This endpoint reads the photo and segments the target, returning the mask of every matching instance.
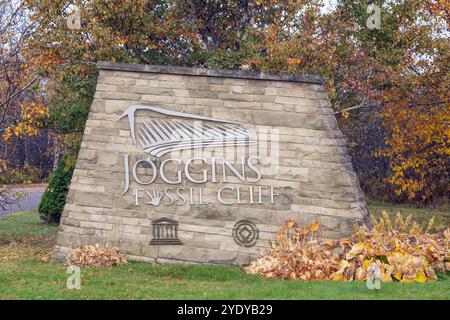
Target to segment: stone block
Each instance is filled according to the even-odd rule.
[[[171,246],[163,245],[159,245],[158,248],[158,258],[178,260],[204,263],[207,262],[207,250],[203,248],[185,247],[181,245],[175,245]]]
[[[102,62],[95,95],[91,108],[57,236],[53,259],[62,261],[71,247],[87,244],[110,244],[116,246],[131,260],[162,263],[230,264],[235,265],[247,264],[268,248],[268,241],[273,240],[280,225],[291,217],[303,226],[319,219],[323,227],[318,235],[325,239],[334,239],[351,234],[354,223],[364,223],[367,216],[367,208],[348,154],[345,140],[337,125],[334,114],[319,77],[308,75],[187,68],[147,65],[114,64]],[[238,123],[254,137],[258,137],[259,149],[240,146],[226,151],[222,147],[197,148],[190,154],[207,158],[207,165],[192,164],[189,168],[192,179],[201,179],[206,169],[207,183],[195,183],[187,179],[184,164],[166,164],[166,179],[175,179],[180,169],[182,180],[181,184],[168,184],[161,178],[160,167],[163,160],[178,156],[173,153],[160,156],[149,154],[150,148],[143,149],[153,141],[166,139],[163,130],[167,119],[186,123],[194,121],[189,117],[170,115],[172,111]],[[251,220],[258,228],[258,238],[252,247],[245,247],[234,239],[233,233],[239,220]],[[143,185],[136,182],[132,173],[135,161],[147,158],[156,166],[157,177],[151,184]],[[157,223],[176,224],[177,232],[169,228],[162,234],[173,241],[180,240],[182,245],[150,245]],[[240,166],[239,159],[256,153],[259,157],[255,163],[262,175],[258,181],[252,181],[258,174],[244,165],[245,177],[239,178]],[[173,197],[177,188],[184,190],[184,204],[179,198],[173,206],[165,193],[157,204],[151,201],[153,189],[157,194],[170,187]],[[211,156],[218,158],[228,157],[237,172],[227,167],[224,180],[220,160],[216,164],[217,181],[212,181]],[[133,105],[146,105],[161,108],[163,112],[140,110],[119,119]],[[158,120],[159,125],[149,133],[150,140],[145,142],[142,138],[144,122]],[[131,182],[126,193],[124,154],[128,155]],[[136,173],[143,180],[150,179],[152,170],[140,166]],[[135,188],[148,191],[136,206]],[[275,195],[274,203],[270,203],[269,187],[285,195]],[[257,197],[257,187],[261,188],[263,203],[249,197]],[[233,201],[229,204],[220,203],[217,193],[222,187],[221,200]],[[199,187],[202,191],[204,204],[197,203]],[[204,119],[209,125],[218,126],[224,123]],[[127,119],[133,120],[136,144],[132,137],[132,127]],[[191,187],[194,193],[191,200],[189,195]],[[238,193],[240,202],[235,199]]]
[[[112,208],[113,204],[113,196],[102,193],[88,192],[81,191],[77,191],[76,193],[75,191],[75,200],[77,204],[83,206],[87,206],[107,208]]]

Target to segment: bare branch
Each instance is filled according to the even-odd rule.
[[[340,114],[344,111],[349,111],[359,109],[365,106],[366,98],[365,96],[362,101],[359,105],[347,108],[337,111],[334,113],[335,115]]]

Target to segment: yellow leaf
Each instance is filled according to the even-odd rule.
[[[373,258],[365,260],[364,260],[362,264],[362,265],[365,270],[367,270],[373,261]]]
[[[354,244],[351,249],[346,255],[346,259],[351,259],[358,255],[358,254],[362,253],[362,251],[364,247],[364,243],[363,242],[359,242],[355,244]]]
[[[415,280],[416,282],[423,283],[427,281],[427,278],[423,270],[420,270],[417,274]]]
[[[346,119],[349,117],[349,111],[347,109],[343,109],[341,112],[341,113],[345,120]]]
[[[355,277],[357,281],[361,281],[365,280],[367,274],[365,269],[363,267],[359,267],[356,271]]]
[[[316,223],[311,224],[310,228],[311,232],[316,232],[319,228],[320,224],[319,221],[314,222]]]
[[[287,64],[289,65],[293,65],[300,64],[301,60],[300,58],[287,58]]]
[[[398,280],[401,280],[402,274],[402,272],[400,271],[395,272],[397,273],[392,274],[393,277]]]
[[[335,243],[331,241],[329,241],[324,244],[327,249],[333,249],[335,247]]]

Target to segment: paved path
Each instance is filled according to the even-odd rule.
[[[17,212],[33,210],[38,208],[42,195],[45,189],[43,188],[28,188],[24,189],[16,189],[15,191],[21,192],[25,192],[28,194],[17,203],[15,203],[5,210],[0,207],[0,216],[8,215]]]

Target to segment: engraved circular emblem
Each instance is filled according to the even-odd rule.
[[[251,247],[255,245],[258,239],[259,235],[259,231],[255,224],[248,220],[241,220],[236,222],[233,228],[233,237],[236,243],[244,247]]]

